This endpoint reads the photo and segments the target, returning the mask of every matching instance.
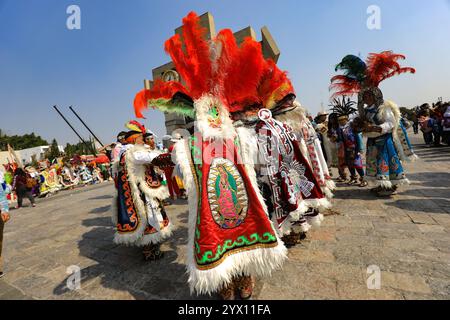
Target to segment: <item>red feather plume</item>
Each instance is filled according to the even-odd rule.
[[[367,66],[367,80],[371,86],[377,87],[384,80],[393,76],[408,72],[415,73],[415,69],[408,67],[401,67],[397,60],[404,60],[406,57],[400,54],[396,54],[391,51],[384,51],[378,54],[374,53],[369,54],[366,62]]]
[[[265,64],[265,69],[260,83],[257,90],[262,104],[266,107],[270,108],[270,101],[277,101],[283,99],[287,95],[294,92],[292,84],[287,76],[287,72],[283,72],[276,66],[275,62],[271,60],[267,60]]]
[[[165,82],[159,79],[156,79],[151,90],[146,89],[141,91],[135,96],[134,102],[134,106],[135,114],[137,118],[145,118],[141,112],[148,107],[148,100],[153,99],[171,99],[175,93],[180,92],[187,94],[185,87],[179,82],[173,81]]]
[[[262,52],[261,45],[257,42],[250,38],[246,38],[240,48],[237,45],[235,39],[231,31],[225,31],[219,35],[218,39],[222,45],[222,51],[218,61],[218,74],[219,82],[222,86],[222,95],[231,112],[238,112],[243,111],[245,107],[259,102],[257,88],[263,74],[265,62]]]
[[[334,90],[334,92],[332,96],[332,98],[339,96],[350,96],[359,92],[361,87],[360,83],[356,80],[344,75],[337,75],[333,77],[332,77],[331,81],[330,90]]]
[[[165,44],[165,50],[171,57],[176,67],[177,71],[185,82],[191,97],[194,99],[201,97],[201,95],[210,90],[211,85],[210,81],[212,77],[212,65],[210,55],[210,48],[208,43],[205,38],[206,29],[200,26],[200,18],[193,12],[183,19],[183,26],[182,31],[185,50],[183,48],[180,36],[176,35],[167,40]]]
[[[245,39],[242,45],[238,46],[231,30],[226,29],[221,31],[213,41],[218,56],[212,57],[213,53],[210,49],[210,45],[205,38],[206,29],[200,26],[200,18],[192,11],[183,19],[182,40],[179,34],[173,36],[165,42],[165,50],[171,57],[176,69],[186,85],[185,86],[179,82],[169,82],[155,81],[153,88],[149,90],[143,90],[136,95],[134,102],[136,117],[143,117],[142,112],[148,105],[148,101],[161,98],[169,99],[177,92],[181,92],[189,96],[194,100],[198,99],[204,94],[209,93],[221,99],[230,112],[242,112],[248,107],[257,105],[272,108],[267,103],[280,101],[288,94],[293,93],[293,87],[287,76],[286,72],[281,72],[273,61],[266,61],[262,52],[261,44],[251,38]]]

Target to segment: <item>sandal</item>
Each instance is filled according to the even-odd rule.
[[[147,261],[155,261],[161,259],[163,256],[163,252],[159,249],[159,245],[149,244],[151,245],[145,246],[144,245],[143,252],[144,260]]]
[[[359,186],[361,187],[365,187],[368,186],[368,182],[364,180],[361,181]]]
[[[219,291],[219,294],[223,300],[235,300],[235,284],[233,280],[231,283],[224,287]]]
[[[239,286],[239,292],[241,299],[246,300],[250,299],[253,293],[253,290],[255,286],[255,281],[253,277],[251,276],[244,276],[239,279],[239,283],[238,288]]]
[[[296,239],[296,234],[295,234],[292,232],[291,234],[283,236],[282,239],[283,242],[287,248],[289,248],[293,247],[298,243]]]

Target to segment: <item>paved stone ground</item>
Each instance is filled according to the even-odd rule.
[[[392,198],[377,199],[365,188],[339,186],[334,202],[336,214],[328,215],[322,227],[311,232],[303,243],[289,251],[289,259],[282,272],[278,272],[272,278],[258,282],[254,299],[450,299],[450,148],[428,149],[415,145],[421,160],[407,167],[412,184]],[[39,201],[37,208],[25,208],[12,211],[12,219],[6,226],[4,243],[5,277],[0,280],[0,299],[193,299],[186,284],[187,279],[184,265],[187,230],[187,207],[184,201],[170,207],[169,212],[177,225],[174,236],[162,246],[166,254],[162,260],[151,263],[142,261],[140,249],[117,246],[112,243],[113,230],[110,220],[112,194],[115,190],[111,182],[62,193],[52,198]],[[68,291],[66,269],[72,265],[79,265],[82,277],[81,290]],[[381,268],[381,290],[367,289],[367,268],[370,264]],[[420,143],[420,136],[413,136],[413,142]]]

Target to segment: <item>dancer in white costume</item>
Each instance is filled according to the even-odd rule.
[[[131,130],[127,137],[128,147],[120,155],[120,159],[114,163],[117,174],[116,183],[118,195],[114,201],[113,220],[116,227],[114,242],[118,244],[123,244],[143,247],[143,255],[146,260],[155,260],[161,258],[160,244],[171,235],[172,226],[166,213],[162,201],[169,196],[167,187],[161,184],[161,177],[156,174],[153,162],[157,160],[161,153],[150,146],[144,143],[146,131],[142,125],[135,121],[130,121],[126,126]]]

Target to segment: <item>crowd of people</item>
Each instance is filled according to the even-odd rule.
[[[413,123],[414,134],[418,134],[420,129],[422,133],[425,144],[429,147],[439,147],[443,145],[450,145],[450,102],[445,102],[439,101],[432,104],[426,103],[413,109],[413,111],[407,119]]]
[[[33,207],[36,207],[35,198],[48,197],[62,190],[74,189],[79,186],[85,186],[91,184],[96,184],[111,180],[110,167],[110,163],[104,163],[98,164],[93,161],[89,161],[83,160],[79,155],[71,159],[58,158],[52,163],[47,159],[40,161],[37,166],[28,165],[20,168],[17,163],[11,163],[4,165],[4,171],[0,170],[2,177],[1,181],[4,185],[5,196],[8,201],[7,205],[16,202],[16,210],[22,207],[24,199],[28,199]]]
[[[399,108],[395,103],[384,99],[378,84],[397,74],[416,72],[413,68],[401,67],[397,61],[406,57],[389,51],[369,55],[366,61],[352,55],[345,56],[335,69],[344,73],[331,78],[331,88],[334,97],[331,114],[322,113],[312,120],[298,101],[293,86],[286,74],[271,61],[264,58],[259,43],[249,38],[239,47],[230,30],[222,30],[217,37],[208,41],[203,38],[198,16],[192,12],[183,20],[184,50],[178,36],[171,37],[164,45],[184,82],[155,80],[152,88],[143,90],[136,95],[134,105],[136,117],[143,118],[143,111],[149,107],[194,118],[194,126],[175,138],[171,153],[155,150],[152,133],[137,121],[130,121],[115,152],[113,169],[117,190],[112,219],[115,226],[115,243],[142,247],[144,257],[152,261],[161,258],[160,244],[171,236],[172,224],[163,204],[169,193],[162,174],[166,167],[166,180],[178,176],[182,181],[188,200],[188,240],[186,261],[191,291],[200,294],[218,293],[227,300],[251,298],[256,277],[263,278],[274,272],[282,272],[282,266],[287,257],[287,250],[301,242],[312,227],[320,227],[325,212],[332,207],[331,201],[336,185],[330,169],[337,166],[339,175],[335,181],[366,187],[370,181],[375,185],[371,190],[378,196],[392,196],[400,185],[409,183],[404,168],[404,162],[415,158]],[[356,93],[357,102],[350,101]],[[368,138],[365,147],[362,136]]]
[[[135,119],[126,124],[127,130],[118,134],[116,143],[108,148],[116,194],[113,201],[112,220],[115,227],[114,242],[121,245],[141,247],[145,260],[156,260],[164,256],[159,246],[172,235],[173,224],[166,210],[168,198],[188,198],[188,240],[186,260],[190,290],[199,294],[218,293],[224,300],[247,299],[252,296],[256,278],[262,279],[276,272],[281,272],[289,249],[299,244],[307,235],[310,229],[320,227],[326,211],[331,208],[336,182],[363,187],[373,183],[372,193],[379,197],[393,196],[400,185],[408,183],[404,163],[415,158],[407,133],[408,123],[403,120],[398,105],[384,98],[378,84],[394,75],[415,72],[414,68],[402,67],[397,61],[406,57],[389,51],[370,54],[366,61],[354,55],[345,56],[335,69],[344,73],[331,77],[332,105],[331,114],[321,112],[313,119],[298,101],[291,80],[272,61],[264,58],[260,43],[248,37],[239,47],[231,30],[221,30],[215,39],[205,40],[199,18],[195,13],[190,13],[183,21],[184,46],[177,35],[167,40],[165,47],[184,82],[155,80],[151,89],[145,89],[136,95],[134,105],[136,117],[142,119],[145,108],[155,108],[165,112],[180,114],[194,119],[194,127],[172,135],[171,146],[163,151],[155,146],[155,134]],[[66,182],[94,179],[94,174],[87,175],[85,166],[74,170],[61,168],[61,173],[67,175]],[[333,180],[332,167],[337,168],[338,177]]]

